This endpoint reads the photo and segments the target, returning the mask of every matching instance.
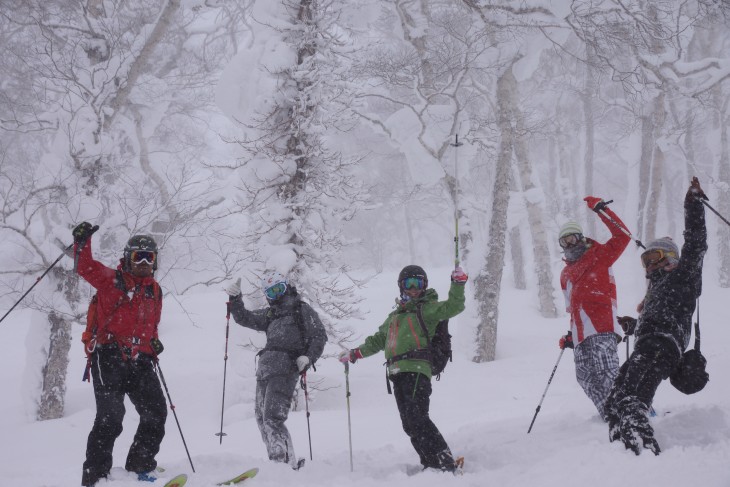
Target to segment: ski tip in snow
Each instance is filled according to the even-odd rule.
[[[255,477],[259,470],[258,468],[253,468],[233,478],[223,482],[216,484],[219,486],[232,485],[240,483],[247,479]]]
[[[165,483],[163,487],[182,487],[186,484],[187,480],[187,475],[185,474],[180,474],[172,479],[166,483]]]

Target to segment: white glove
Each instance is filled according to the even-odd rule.
[[[308,356],[302,355],[303,356],[299,356],[296,360],[296,363],[299,373],[302,373],[308,369],[310,365],[310,360]]]
[[[241,295],[242,291],[241,290],[241,278],[239,277],[238,279],[227,287],[226,286],[225,291],[229,296],[233,297]]]

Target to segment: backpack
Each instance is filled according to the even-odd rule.
[[[417,307],[416,314],[420,325],[426,337],[427,347],[430,353],[430,360],[432,372],[438,381],[441,374],[449,361],[453,361],[452,350],[451,335],[449,334],[448,325],[449,320],[442,320],[438,323],[433,337],[429,337],[428,331],[422,315],[422,304]]]
[[[688,350],[683,353],[677,366],[674,371],[670,374],[670,382],[676,389],[685,394],[689,395],[694,394],[702,390],[706,385],[709,380],[709,375],[706,370],[707,360],[702,354],[700,348],[699,311],[698,312],[698,319],[695,325],[695,344],[693,349]]]

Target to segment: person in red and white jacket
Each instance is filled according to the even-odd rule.
[[[123,257],[116,271],[93,259],[91,248],[91,236],[96,228],[84,221],[73,230],[78,274],[96,289],[94,320],[89,322],[82,338],[88,356],[96,404],[96,417],[87,441],[86,456],[82,472],[82,486],[94,486],[109,474],[113,460],[112,451],[116,439],[121,433],[125,413],[124,398],[128,397],[139,415],[139,424],[126,460],[125,469],[138,475],[139,480],[154,481],[155,459],[165,434],[167,405],[155,368],[157,356],[164,350],[157,335],[162,306],[162,291],[154,276],[158,261],[158,250],[154,239],[147,235],[136,235],[130,238],[125,247]]]
[[[560,281],[566,302],[566,310],[570,315],[570,332],[559,340],[560,349],[573,348],[577,381],[595,405],[601,417],[606,420],[605,404],[619,367],[617,344],[620,339],[618,333],[616,285],[611,266],[623,252],[630,241],[629,233],[623,231],[623,223],[601,198],[589,196],[584,198],[589,208],[595,212],[611,232],[611,238],[603,244],[584,236],[580,225],[574,222],[568,222],[561,228],[558,239],[565,256],[565,266],[561,273]]]

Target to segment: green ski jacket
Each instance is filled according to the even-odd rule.
[[[422,315],[430,337],[433,337],[439,321],[449,319],[461,313],[465,308],[465,293],[463,284],[451,283],[447,301],[438,301],[438,296],[436,290],[430,288],[426,290],[423,296],[416,300],[399,303],[397,309],[390,313],[377,332],[366,338],[363,344],[357,347],[364,358],[383,350],[386,360],[413,350],[426,349],[427,345],[426,338],[418,321],[416,310],[418,305],[422,303]],[[403,359],[388,365],[388,375],[392,375],[402,372],[417,372],[425,375],[430,379],[432,375],[430,363],[426,360],[410,359]]]

